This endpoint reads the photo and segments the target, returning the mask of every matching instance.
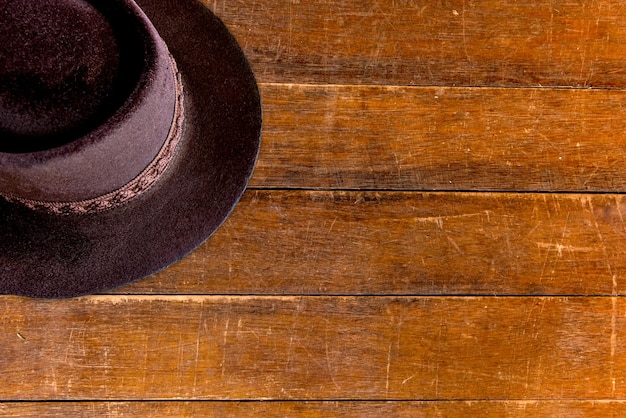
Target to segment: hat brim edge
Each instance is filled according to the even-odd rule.
[[[107,291],[135,281],[165,269],[197,248],[222,225],[241,197],[252,174],[259,153],[262,115],[260,94],[250,66],[235,39],[219,19],[197,0],[136,0],[167,44],[182,76],[185,93],[187,117],[179,150],[163,177],[148,191],[124,205],[101,213],[86,215],[57,215],[34,212],[14,203],[0,202],[0,293],[40,298],[66,298]]]

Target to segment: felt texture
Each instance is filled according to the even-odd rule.
[[[140,29],[132,16],[103,0],[86,1],[82,0],[0,0],[0,92],[0,152],[30,152],[60,145],[71,141],[103,123],[126,99],[133,90],[143,70],[143,38],[137,34]]]
[[[57,126],[73,122],[75,115],[64,106],[54,107],[58,100],[45,88],[33,97],[27,85],[22,86],[21,102],[5,112],[4,116],[18,124],[18,128],[25,130],[32,126],[49,124],[55,132],[38,137],[38,143],[48,145],[48,149],[27,153],[0,152],[0,190],[11,195],[31,200],[54,201],[80,201],[103,195],[119,188],[138,175],[157,155],[169,131],[174,111],[174,80],[168,49],[135,3],[124,0],[109,0],[105,3],[109,8],[113,5],[124,6],[124,19],[119,18],[115,9],[107,9],[96,1],[91,4],[78,0],[85,15],[60,13],[78,9],[77,0],[53,0],[50,4],[39,0],[21,0],[18,5],[8,4],[15,9],[9,13],[16,38],[28,46],[16,50],[21,58],[15,59],[8,50],[9,62],[7,74],[13,74],[12,79],[33,82],[33,90],[38,90],[38,86],[52,84],[60,80],[68,92],[63,98],[71,108],[79,108],[86,103],[98,102],[98,95],[85,87],[91,77],[83,68],[102,67],[98,49],[91,50],[65,45],[67,37],[77,42],[84,38],[87,45],[95,44],[132,45],[134,64],[121,66],[128,71],[141,70],[141,74],[116,77],[135,81],[132,91],[127,92],[129,86],[112,84],[107,95],[127,98],[111,116],[95,128],[79,138],[58,147],[56,137],[66,130]],[[50,38],[55,35],[62,38],[57,49],[50,47],[51,56],[42,60],[43,49],[24,38],[37,31],[34,26],[43,26],[43,44],[53,43]],[[63,36],[49,29],[64,24],[68,18],[79,19],[75,15],[83,17],[86,23]],[[82,28],[90,22],[97,23],[111,15],[104,23],[109,30],[103,40],[89,38],[99,35]],[[27,12],[57,17],[56,21],[43,24],[37,19],[27,22]],[[48,113],[39,109],[42,101],[47,103],[54,115],[57,127],[49,120]],[[28,137],[13,132],[15,142],[29,144]],[[114,49],[114,57],[125,57],[125,48]],[[126,35],[126,39],[110,39],[108,32]],[[88,81],[71,76],[63,74],[84,74]],[[0,135],[5,141],[11,143],[11,135]],[[7,107],[11,107],[12,101],[0,100]],[[43,4],[40,11],[32,2]],[[55,13],[49,11],[51,4],[56,6]],[[18,117],[22,112],[28,120]],[[32,60],[44,64],[31,64]]]
[[[70,297],[111,289],[144,277],[164,268],[190,252],[211,235],[226,218],[242,194],[255,164],[260,143],[261,109],[259,93],[251,70],[241,50],[232,36],[220,21],[197,0],[138,0],[138,4],[150,19],[167,45],[178,66],[183,79],[186,117],[182,140],[173,161],[156,185],[130,202],[109,211],[85,215],[57,215],[29,210],[20,205],[0,200],[0,293],[49,298]]]

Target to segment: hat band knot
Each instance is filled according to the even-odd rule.
[[[182,135],[185,116],[184,107],[184,94],[182,80],[173,57],[169,55],[174,78],[175,98],[173,120],[167,136],[161,148],[150,164],[133,179],[118,189],[100,196],[80,201],[47,201],[27,199],[10,194],[0,192],[0,196],[11,202],[23,204],[30,209],[40,211],[57,214],[87,214],[105,211],[121,205],[142,194],[155,184],[165,171],[174,157]]]

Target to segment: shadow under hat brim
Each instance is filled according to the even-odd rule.
[[[219,19],[197,0],[136,0],[164,40],[176,62],[183,81],[185,100],[185,123],[182,140],[170,165],[154,186],[128,203],[107,211],[84,215],[56,215],[31,210],[21,205],[0,200],[0,293],[36,297],[59,298],[76,296],[109,290],[148,276],[177,261],[201,244],[222,224],[241,196],[251,175],[259,151],[261,124],[261,106],[258,88],[249,65],[236,41]]]

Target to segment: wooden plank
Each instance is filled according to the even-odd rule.
[[[481,1],[455,0],[435,2],[357,0],[323,1],[302,0],[294,1],[271,0],[262,2],[205,0],[208,6],[220,16],[234,33],[249,58],[260,82],[306,82],[339,84],[509,86],[549,85],[612,87],[625,85],[623,58],[626,52],[626,7],[621,0],[596,1],[590,0],[546,0],[530,2],[511,0],[487,0]]]
[[[0,400],[97,400],[208,399],[397,400],[572,399],[617,399],[626,397],[626,357],[621,337],[625,333],[626,303],[619,297],[585,298],[407,297],[229,297],[99,296],[57,301],[5,297],[0,298],[0,331],[3,354],[0,358],[3,382],[0,388]]]
[[[4,417],[37,418],[44,416],[49,418],[84,417],[98,416],[103,418],[126,417],[132,418],[159,417],[163,418],[204,417],[257,417],[259,413],[264,416],[351,417],[370,417],[377,418],[382,416],[405,417],[419,417],[428,416],[443,417],[454,416],[477,417],[543,417],[566,418],[582,416],[589,417],[614,417],[623,416],[626,412],[626,402],[594,400],[590,401],[526,401],[513,400],[509,401],[452,401],[410,402],[336,401],[332,402],[314,401],[292,402],[288,401],[268,402],[261,401],[241,402],[195,401],[125,402],[43,402],[0,403],[0,412]]]
[[[626,202],[621,195],[575,195],[557,194],[345,192],[287,191],[248,191],[230,218],[207,243],[182,261],[159,274],[118,290],[123,293],[278,294],[561,294],[623,294],[626,268],[626,232],[623,221]]]
[[[553,89],[435,88],[360,86],[266,85],[262,86],[264,112],[263,140],[260,159],[251,183],[253,187],[355,189],[442,190],[599,191],[626,191],[626,173],[623,169],[626,158],[626,91],[610,91]]]

